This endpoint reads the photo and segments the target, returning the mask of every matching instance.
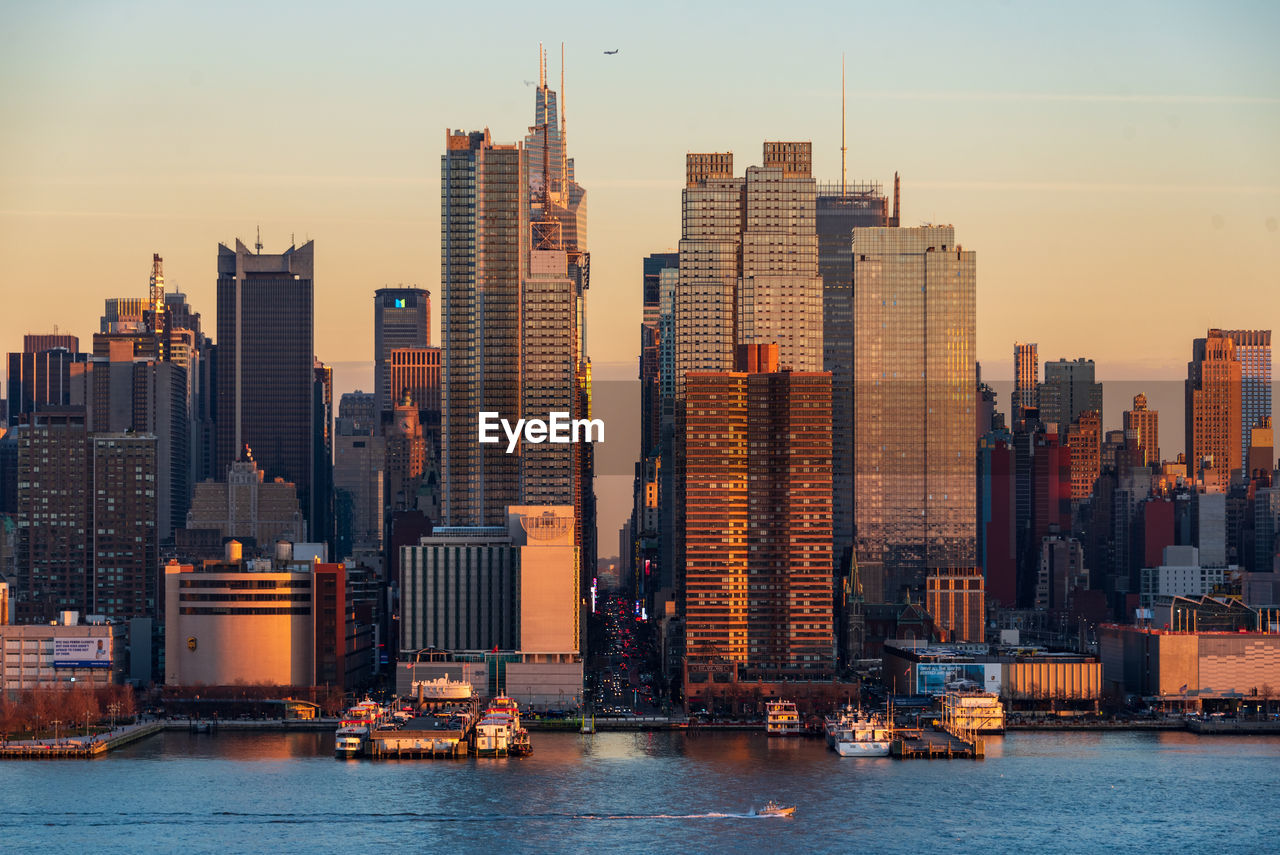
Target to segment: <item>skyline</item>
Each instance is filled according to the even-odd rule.
[[[280,9],[260,10],[246,36],[234,28],[235,16],[176,9],[130,18],[125,7],[74,6],[75,16],[37,9],[9,11],[1,97],[11,121],[0,142],[0,279],[13,306],[20,283],[41,280],[65,290],[58,306],[19,304],[0,319],[4,340],[57,328],[87,337],[94,329],[103,296],[140,292],[152,251],[165,256],[167,276],[213,324],[216,244],[262,231],[267,252],[317,240],[316,354],[329,364],[372,361],[372,324],[345,322],[367,316],[371,291],[401,284],[430,289],[438,329],[438,160],[446,127],[489,127],[497,143],[523,138],[537,75],[537,37],[549,48],[549,77],[557,78],[555,43],[566,41],[565,114],[581,181],[592,189],[594,300],[588,314],[589,351],[601,380],[634,368],[641,258],[677,243],[684,151],[733,151],[748,163],[763,139],[813,141],[816,179],[839,181],[840,55],[848,62],[848,178],[890,184],[895,169],[903,175],[903,225],[953,224],[983,253],[978,305],[978,353],[986,377],[1012,376],[1011,342],[1038,341],[1043,359],[1093,357],[1101,377],[1177,378],[1185,369],[1186,347],[1166,352],[1130,325],[1145,310],[1164,338],[1185,342],[1211,327],[1275,326],[1268,273],[1280,259],[1280,166],[1266,155],[1280,135],[1280,61],[1266,51],[1257,17],[1280,18],[1275,9],[1237,5],[1230,18],[1206,7],[1152,22],[1135,6],[1109,12],[1114,31],[1050,12],[984,6],[969,18],[896,44],[891,33],[921,9],[861,12],[857,21],[881,37],[829,34],[815,3],[781,24],[776,64],[753,64],[740,39],[756,15],[727,20],[704,7],[686,25],[661,30],[661,15],[628,22],[624,37],[598,35],[595,19],[566,12],[553,31],[515,26],[527,12],[513,9],[510,26],[489,34],[485,60],[452,77],[466,40],[450,40],[437,52],[401,53],[420,23],[449,33],[453,10],[377,10],[341,26],[328,7],[302,20]],[[288,24],[293,39],[275,58],[244,58],[233,48],[252,48],[252,34]],[[688,47],[718,19],[724,38],[706,40],[683,76],[663,58]],[[1238,298],[1233,308],[1202,305],[1196,288],[1228,278]],[[1003,64],[1030,58],[1019,40],[1052,25],[1060,31],[1010,78]],[[219,48],[241,58],[228,66],[212,59]],[[62,258],[65,245],[82,247],[81,260]],[[1101,298],[1115,311],[1089,317]],[[1052,313],[1042,311],[1047,292],[1058,296]],[[1127,45],[1120,32],[1141,21]],[[226,127],[264,130],[227,136]],[[354,38],[372,28],[383,40]],[[59,260],[50,283],[47,259]]]

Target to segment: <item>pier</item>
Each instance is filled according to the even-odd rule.
[[[986,755],[983,740],[974,736],[965,739],[945,731],[901,730],[896,733],[890,747],[891,756],[901,759],[981,759]]]

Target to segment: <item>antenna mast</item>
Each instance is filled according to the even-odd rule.
[[[841,196],[846,195],[846,105],[845,82],[845,57],[842,52],[841,81],[841,105],[842,109],[841,130]]]
[[[260,226],[259,224],[257,227],[257,236],[256,240],[255,247],[257,254],[261,254],[263,246],[261,241]]]

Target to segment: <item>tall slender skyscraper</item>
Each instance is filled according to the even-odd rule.
[[[494,145],[487,130],[478,132],[448,131],[441,167],[441,237],[443,422],[442,439],[444,518],[452,526],[505,526],[506,508],[519,502],[520,473],[519,454],[507,454],[504,444],[478,444],[478,413],[492,411],[513,422],[521,416],[521,294],[522,248],[528,245],[528,194],[522,178],[523,152],[518,145]]]
[[[1263,420],[1272,416],[1272,363],[1270,330],[1223,330],[1224,334],[1233,341],[1237,358],[1241,365],[1241,462],[1248,462],[1252,428],[1260,426]]]
[[[296,484],[303,511],[313,515],[315,425],[313,311],[314,241],[278,254],[255,253],[237,239],[234,249],[218,245],[218,353],[216,478],[223,479],[231,462],[244,459],[247,446],[269,481],[277,477]]]
[[[1022,408],[1039,407],[1037,392],[1039,380],[1038,353],[1038,345],[1034,343],[1015,342],[1014,353],[1015,384],[1011,404],[1010,420],[1015,423],[1021,416]]]
[[[975,446],[976,254],[956,246],[953,226],[855,229],[853,247],[856,350],[854,380],[855,458],[855,517],[858,558],[869,600],[877,594],[895,602],[902,587],[922,588],[929,570],[975,566]]]
[[[374,296],[375,365],[375,394],[379,414],[388,412],[399,403],[403,390],[393,388],[391,382],[392,351],[399,348],[426,348],[430,346],[430,292],[416,287],[378,288]]]
[[[848,183],[843,181],[835,184],[819,184],[816,198],[816,224],[818,244],[818,268],[823,290],[823,342],[822,369],[832,374],[832,439],[833,495],[832,499],[834,555],[838,562],[853,543],[853,375],[854,347],[852,257],[852,229],[889,225],[888,201],[878,183]]]

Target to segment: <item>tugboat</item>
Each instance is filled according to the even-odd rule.
[[[755,816],[765,816],[792,817],[796,810],[796,806],[781,806],[770,799],[765,806],[755,812]]]

